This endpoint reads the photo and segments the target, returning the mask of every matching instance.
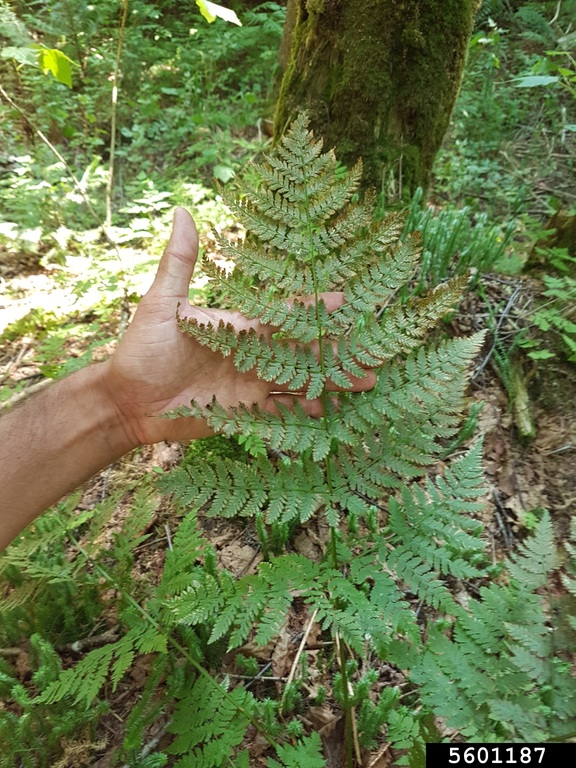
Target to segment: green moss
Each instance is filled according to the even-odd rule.
[[[377,0],[350,0],[329,6],[297,0],[298,10],[289,63],[283,79],[276,116],[276,134],[280,135],[292,117],[303,109],[309,109],[315,134],[323,136],[327,145],[335,148],[343,162],[350,165],[362,156],[364,161],[365,185],[385,191],[395,179],[396,192],[410,193],[418,186],[427,187],[434,158],[441,144],[457,94],[466,54],[476,0],[440,2]]]

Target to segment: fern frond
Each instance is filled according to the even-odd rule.
[[[193,507],[180,523],[174,536],[172,549],[167,550],[161,581],[158,590],[159,597],[178,594],[197,576],[199,569],[198,561],[203,559],[207,551],[211,548],[199,529],[197,517],[197,510]],[[173,491],[181,486],[186,496],[185,501],[190,498],[190,493],[194,493],[190,486],[187,473],[179,467],[179,471],[170,477],[172,483],[177,482],[171,486]]]
[[[207,407],[201,406],[193,401],[189,407],[182,406],[172,412],[169,416],[190,416],[204,419],[214,431],[227,435],[242,435],[251,434],[259,437],[274,451],[294,451],[301,454],[311,450],[313,459],[318,462],[327,456],[335,439],[346,445],[353,445],[357,438],[351,430],[342,422],[334,405],[329,401],[326,406],[326,415],[324,423],[306,415],[299,401],[295,400],[290,408],[279,401],[276,405],[278,413],[274,414],[263,410],[256,406],[249,408],[243,405],[225,410],[215,401]],[[172,484],[162,483],[164,490],[176,490],[177,481]],[[181,493],[189,499],[184,486]]]
[[[84,701],[85,705],[89,706],[97,696],[107,677],[115,655],[122,659],[132,650],[132,637],[128,640],[123,638],[116,643],[111,643],[90,652],[74,667],[63,672],[58,680],[52,683],[41,695],[38,700],[43,703],[51,704],[69,696],[76,702]]]
[[[206,546],[196,539],[182,579],[173,568],[161,595],[163,624],[184,631],[186,626],[219,647],[238,648],[249,639],[264,645],[282,631],[295,596],[314,612],[322,630],[363,658],[367,652],[418,672],[426,700],[445,707],[449,717],[473,734],[486,734],[491,715],[489,696],[520,706],[536,691],[536,682],[549,674],[544,658],[545,633],[532,643],[523,632],[530,619],[542,623],[538,597],[525,590],[521,610],[511,587],[486,626],[480,624],[498,594],[490,590],[466,612],[452,597],[447,578],[468,579],[478,576],[483,553],[480,525],[473,518],[483,505],[481,450],[479,443],[457,460],[446,459],[440,475],[428,479],[429,468],[446,454],[446,440],[455,436],[467,405],[465,393],[470,365],[482,342],[482,335],[423,346],[429,330],[457,305],[467,279],[452,280],[426,296],[406,298],[421,253],[418,235],[401,238],[402,218],[392,214],[379,223],[372,221],[373,197],[358,205],[353,198],[360,178],[360,166],[347,173],[338,168],[335,157],[311,137],[305,116],[298,119],[273,156],[254,169],[255,184],[241,187],[242,198],[228,203],[249,230],[242,243],[220,242],[223,253],[236,264],[230,274],[208,262],[205,269],[227,301],[254,322],[269,326],[264,333],[254,330],[236,334],[231,325],[206,325],[181,318],[179,326],[202,344],[231,359],[239,372],[252,372],[278,390],[322,399],[322,419],[310,419],[295,398],[291,408],[278,402],[274,414],[248,402],[228,409],[216,402],[179,407],[172,415],[202,417],[215,432],[258,439],[263,452],[249,461],[220,458],[194,462],[161,482],[184,503],[213,516],[257,515],[257,531],[265,539],[265,524],[286,530],[321,513],[331,528],[330,551],[320,563],[292,554],[271,558],[254,572],[236,579],[227,571],[218,571]],[[379,711],[376,722],[387,725],[387,738],[399,748],[422,752],[421,721],[400,705]],[[247,755],[215,752],[211,733],[179,745],[198,766],[215,759],[245,766]],[[455,618],[452,635],[432,630],[429,648],[413,607],[418,601]],[[326,290],[343,291],[346,302],[333,312],[289,295],[316,296]],[[378,368],[376,388],[369,392],[350,394],[350,376],[361,377],[366,367]],[[459,695],[438,700],[437,681],[449,681],[454,648],[453,686]],[[340,531],[340,521],[347,516],[349,533]],[[342,390],[332,402],[333,385]],[[308,764],[298,752],[299,766]]]
[[[224,573],[219,580],[204,572],[198,578],[191,582],[174,597],[169,597],[164,602],[164,611],[163,620],[167,626],[182,624],[193,626],[201,624],[208,624],[215,614],[221,611],[225,604],[228,593],[233,593],[235,589],[228,574]]]
[[[430,566],[408,548],[399,547],[388,554],[388,562],[398,579],[406,585],[407,590],[418,596],[435,608],[441,608],[448,613],[453,612],[455,605],[454,599],[445,584],[437,578]]]
[[[483,475],[481,460],[481,444],[479,441],[469,452],[454,463],[444,478],[438,477],[435,482],[427,478],[424,487],[415,484],[403,488],[399,499],[391,498],[388,525],[394,536],[392,541],[402,548],[421,554],[424,560],[441,572],[462,578],[480,575],[478,569],[469,563],[470,558],[476,559],[483,553],[484,547],[479,535],[482,530],[481,524],[470,517],[470,512],[480,511],[484,505],[477,500],[484,498]]]
[[[317,512],[326,501],[326,486],[323,472],[316,462],[305,457],[298,461],[293,461],[285,465],[279,465],[275,472],[261,461],[260,470],[269,490],[269,504],[266,517],[268,523],[272,523],[278,520],[288,522],[295,519],[304,522]]]
[[[436,325],[440,319],[453,310],[460,298],[466,282],[466,278],[455,278],[425,297],[410,300],[404,305],[396,304],[387,309],[380,321],[373,317],[367,318],[362,328],[351,331],[348,341],[350,351],[361,363],[371,366],[376,366],[392,359],[396,356],[409,352],[420,344],[430,329]]]
[[[506,563],[510,576],[510,584],[494,585],[480,590],[480,599],[471,599],[468,610],[458,608],[454,613],[456,620],[452,639],[434,630],[423,658],[414,673],[414,680],[421,685],[423,699],[453,727],[466,729],[462,732],[470,739],[483,740],[496,736],[503,740],[537,741],[549,733],[562,733],[576,714],[576,684],[568,668],[556,656],[546,603],[537,591],[545,574],[556,567],[557,559],[552,542],[552,532],[549,517],[545,515],[530,538],[522,545],[522,551]],[[448,700],[442,702],[438,685],[441,679],[450,680],[452,693]],[[495,734],[495,723],[500,724]]]
[[[415,742],[418,740],[422,741],[420,734],[420,726],[417,719],[412,711],[407,707],[402,706],[397,709],[392,710],[389,715],[388,721],[387,738],[392,744],[394,748],[400,750],[412,748]]]
[[[120,680],[131,665],[136,653],[166,652],[166,637],[154,627],[144,622],[136,625],[117,641],[92,650],[75,666],[62,672],[57,680],[50,684],[36,700],[49,705],[68,697],[79,703],[83,701],[87,708],[95,699],[110,673],[113,691],[115,690]]]
[[[218,352],[225,357],[229,356],[238,346],[238,337],[232,325],[220,321],[219,325],[216,327],[210,323],[199,323],[195,318],[178,316],[177,320],[180,330],[192,336],[200,344],[209,348],[213,351]]]
[[[344,294],[346,302],[338,312],[333,314],[333,322],[348,328],[357,318],[358,312],[372,312],[378,306],[385,303],[400,288],[408,282],[415,270],[420,259],[419,238],[414,234],[404,242],[397,243],[393,249],[383,248],[381,244],[383,239],[387,244],[387,237],[378,231],[373,234],[372,254],[375,261],[373,265],[365,264],[344,287]],[[398,220],[395,216],[390,226],[386,221],[381,225],[384,231],[402,229]]]
[[[289,295],[306,294],[311,292],[310,285],[313,291],[313,277],[310,268],[302,274],[302,268],[294,262],[283,261],[283,253],[280,249],[269,246],[265,248],[260,245],[254,245],[250,242],[244,242],[240,246],[223,239],[219,239],[219,244],[223,255],[236,263],[238,271],[251,278],[257,277],[263,282],[285,292]]]
[[[175,763],[176,768],[213,768],[224,765],[232,756],[235,748],[242,742],[249,724],[253,706],[253,698],[249,692],[240,687],[228,692],[223,686],[217,687],[203,677],[199,677],[186,695],[177,702],[170,724],[169,729],[176,737],[168,749],[171,754],[182,755]]]
[[[229,650],[241,646],[256,626],[255,641],[263,645],[279,632],[285,620],[292,601],[295,584],[299,587],[302,580],[302,558],[297,557],[275,563],[262,563],[256,575],[251,574],[235,580],[226,572],[222,572],[218,581],[206,573],[175,598],[165,601],[166,619],[171,625],[184,624],[190,626],[211,626],[210,642],[214,642],[227,635]]]
[[[396,582],[380,563],[375,562],[373,552],[360,557],[355,557],[350,564],[350,577],[355,584],[365,588],[367,584],[371,585],[369,598],[383,621],[387,624],[388,630],[385,634],[391,635],[391,630],[416,640],[419,635],[415,614],[406,600],[404,592],[400,590]]]
[[[277,747],[277,755],[281,763],[269,757],[267,761],[267,768],[326,768],[326,762],[322,755],[322,743],[318,733],[314,732],[310,736],[305,738],[294,745],[281,745]]]
[[[535,588],[543,586],[547,581],[548,574],[559,564],[558,555],[555,548],[552,523],[549,515],[546,511],[534,534],[518,546],[518,553],[512,556],[509,565],[509,571],[511,575],[518,583]]]

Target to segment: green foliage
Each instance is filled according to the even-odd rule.
[[[375,222],[370,198],[356,202],[359,167],[347,173],[307,132],[302,118],[274,155],[253,170],[238,199],[226,189],[220,191],[249,234],[239,243],[218,237],[221,251],[236,264],[230,275],[206,259],[203,266],[222,302],[275,327],[272,339],[178,320],[182,331],[234,360],[239,371],[256,369],[261,378],[322,401],[323,417],[311,420],[297,402],[271,415],[247,402],[232,410],[195,403],[172,414],[200,416],[223,435],[189,447],[183,466],[159,479],[161,490],[177,498],[183,517],[169,544],[158,586],[133,573],[135,547],[146,546],[155,504],[146,485],[131,496],[131,513],[105,550],[94,542],[117,502],[115,497],[76,518],[71,505],[45,517],[4,558],[0,638],[6,646],[28,637],[34,650],[32,678],[23,685],[11,663],[0,664],[0,690],[9,705],[0,715],[0,752],[14,765],[47,766],[61,754],[62,740],[94,721],[101,710],[100,698],[113,701],[127,673],[143,654],[154,656],[140,699],[129,717],[120,756],[132,766],[250,766],[247,742],[257,730],[269,745],[268,768],[324,767],[320,737],[299,716],[306,692],[301,679],[292,680],[280,702],[269,699],[270,689],[248,691],[219,669],[247,645],[264,647],[284,634],[286,619],[304,608],[320,626],[323,671],[331,687],[318,692],[316,704],[329,700],[344,711],[347,748],[351,750],[352,717],[361,747],[374,750],[382,737],[393,747],[395,764],[423,765],[423,741],[439,738],[429,723],[439,715],[466,737],[490,740],[544,739],[565,734],[575,709],[566,648],[559,640],[543,590],[558,564],[546,516],[518,554],[503,566],[502,583],[487,586],[482,528],[475,518],[484,496],[480,442],[460,449],[472,436],[474,411],[464,431],[466,377],[483,338],[426,340],[437,322],[454,308],[467,280],[455,279],[424,295],[419,292],[446,277],[486,270],[501,260],[510,242],[512,225],[496,225],[470,209],[421,212],[415,201],[407,223],[394,214]],[[285,10],[272,2],[242,14],[243,28],[201,23],[193,36],[172,5],[138,2],[133,3],[124,68],[125,101],[120,103],[120,183],[114,233],[116,241],[137,245],[156,241],[171,203],[193,202],[202,219],[229,217],[202,185],[153,177],[182,162],[181,172],[228,182],[257,143],[231,140],[238,128],[255,124],[268,91]],[[110,96],[101,86],[113,63],[116,3],[101,3],[98,12],[64,14],[74,1],[49,3],[34,25],[51,45],[65,28],[65,49],[80,65],[75,93],[22,70],[22,84],[40,125],[65,138],[95,206],[106,175],[101,161],[91,157],[106,144]],[[504,98],[515,89],[499,77],[505,37],[494,27],[472,41],[472,77],[489,76],[479,106],[465,92],[457,116],[455,154],[440,159],[442,181],[471,201],[478,192],[508,210],[522,202],[522,185],[500,172],[500,130],[531,111],[536,97]],[[9,158],[20,179],[15,192],[7,176],[0,193],[12,224],[0,231],[11,249],[39,241],[24,236],[40,222],[43,233],[54,232],[56,262],[67,249],[83,248],[97,257],[76,291],[107,290],[118,275],[101,267],[98,245],[54,229],[54,222],[83,228],[85,212],[61,166],[50,164],[38,150]],[[213,517],[245,517],[261,543],[265,561],[240,576],[222,567],[202,528]],[[113,592],[119,635],[62,670],[61,646],[93,630],[103,609],[102,594]],[[46,375],[61,375],[63,330],[48,318],[39,354]],[[326,550],[314,561],[292,551],[294,533],[317,523],[330,531]],[[148,727],[171,712],[172,744],[165,752],[142,753]],[[362,375],[363,366],[378,367],[378,383],[371,392],[327,394],[332,383],[349,390],[348,374]],[[347,302],[333,313],[285,298],[319,293],[342,289]],[[411,674],[409,693],[378,678],[384,662]],[[257,679],[260,663],[247,655],[234,668]],[[464,608],[453,596],[455,580],[475,595]],[[569,595],[576,600],[575,563],[563,574]],[[98,56],[78,55],[73,48],[86,39]],[[537,35],[539,20],[520,19]],[[573,604],[565,622],[575,631]],[[566,294],[569,284],[547,286]],[[71,543],[80,555],[65,556]]]
[[[518,340],[519,346],[527,351],[528,356],[534,359],[544,359],[554,357],[555,353],[554,348],[561,350],[569,361],[576,362],[576,324],[570,318],[576,292],[576,279],[569,275],[558,276],[547,274],[542,277],[546,289],[541,293],[546,299],[537,305],[530,317],[531,326],[541,332],[538,336],[528,329]],[[565,256],[565,263],[576,263],[575,259]]]
[[[420,270],[420,285],[434,284],[447,276],[462,275],[471,270],[479,277],[484,273],[496,270],[505,264],[505,257],[516,228],[515,222],[510,222],[503,226],[489,223],[488,214],[484,212],[474,215],[469,206],[455,208],[447,206],[436,212],[433,207],[422,209],[422,191],[418,190],[411,202],[405,226],[405,232],[419,231],[422,238],[422,258]]]
[[[183,524],[195,521],[198,506],[211,516],[255,516],[259,525],[308,521],[314,515],[323,515],[332,530],[332,546],[319,563],[295,554],[269,555],[257,572],[234,579],[225,571],[201,574],[196,565],[187,585],[165,602],[164,626],[209,627],[209,644],[225,638],[229,650],[242,646],[249,637],[262,646],[280,633],[296,594],[309,606],[324,633],[345,642],[355,654],[364,656],[367,644],[378,657],[403,665],[418,650],[421,634],[406,592],[434,608],[452,612],[456,606],[444,581],[445,577],[469,578],[479,575],[483,554],[479,525],[471,518],[483,493],[479,444],[453,464],[441,478],[416,481],[443,451],[443,441],[454,436],[465,407],[464,390],[469,367],[481,344],[481,336],[421,346],[428,329],[453,307],[463,283],[456,280],[423,297],[402,300],[397,297],[416,270],[419,251],[416,237],[399,240],[403,224],[395,215],[374,223],[369,204],[352,202],[360,169],[343,174],[331,153],[323,154],[300,118],[274,155],[251,172],[260,182],[244,189],[241,201],[226,200],[247,223],[250,235],[240,246],[222,241],[220,246],[236,263],[229,275],[207,263],[205,267],[224,296],[249,316],[274,324],[275,336],[269,340],[252,332],[237,335],[231,326],[211,327],[180,319],[181,330],[233,360],[240,372],[255,367],[261,377],[323,399],[323,419],[311,419],[297,403],[273,415],[247,403],[226,411],[216,401],[206,408],[196,403],[170,414],[202,416],[216,432],[257,437],[269,450],[249,461],[214,456],[210,463],[191,461],[161,480],[161,487],[192,507]],[[389,703],[363,709],[362,721],[368,743],[385,722],[398,749],[413,748],[421,734],[418,720]],[[340,394],[338,409],[326,395],[330,381],[349,389],[348,374],[362,375],[358,363],[380,367],[375,389],[362,395]],[[294,292],[318,294],[341,288],[348,303],[329,314],[320,301],[315,309],[285,299]],[[369,521],[382,498],[389,504],[387,523],[358,538],[342,538],[341,519],[348,517],[352,533],[360,520]],[[304,346],[315,339],[320,343],[319,360]],[[357,684],[359,702],[366,685]],[[341,687],[346,691],[347,679],[342,671]],[[352,706],[344,693],[344,708]]]
[[[34,768],[52,765],[61,753],[62,743],[80,733],[93,733],[97,721],[107,708],[98,701],[90,710],[72,710],[67,702],[47,706],[32,695],[30,689],[20,682],[15,670],[5,671],[0,668],[0,687],[4,704],[0,716],[0,747],[3,768]],[[38,634],[30,636],[30,661],[33,690],[43,691],[58,678],[61,666],[60,658],[53,645]]]
[[[549,575],[560,564],[554,543],[550,517],[545,514],[533,534],[506,564],[509,581],[505,584],[493,584],[480,590],[480,599],[471,600],[467,610],[457,609],[451,637],[440,627],[432,629],[429,643],[420,663],[413,673],[413,680],[420,685],[423,701],[447,721],[449,727],[457,728],[470,741],[514,740],[531,742],[561,737],[571,732],[576,714],[576,683],[570,671],[568,650],[553,624],[549,602],[539,591],[547,585]],[[444,685],[450,685],[451,696],[440,695]],[[569,544],[569,552],[573,555],[573,547]]]
[[[574,15],[574,3],[563,3],[557,8],[550,4],[545,10],[540,3],[512,4],[498,0],[486,0],[477,18],[477,29],[471,41],[467,68],[446,141],[436,160],[436,196],[448,199],[451,204],[467,204],[476,212],[486,211],[493,221],[503,221],[534,210],[536,179],[540,179],[544,189],[536,196],[542,204],[535,207],[540,210],[559,199],[564,203],[571,203],[570,195],[564,198],[562,178],[569,172],[546,137],[554,136],[554,145],[570,143],[570,127],[575,121],[573,99],[567,98],[569,90],[560,88],[560,73],[554,68],[574,69],[565,56],[544,56],[545,51],[570,49],[570,35],[564,35]],[[527,78],[545,77],[550,85],[545,88],[533,87],[546,81],[529,81]],[[558,19],[554,25],[549,20],[554,16]]]
[[[557,561],[548,518],[544,518],[517,557],[506,564],[511,586],[484,587],[468,611],[456,602],[445,579],[471,580],[486,574],[481,525],[473,517],[482,507],[481,445],[477,443],[433,480],[425,472],[443,452],[443,441],[455,437],[464,408],[465,377],[482,338],[455,339],[424,347],[421,341],[427,328],[453,305],[457,283],[417,300],[396,297],[416,269],[417,243],[412,237],[399,244],[400,222],[391,216],[374,225],[366,204],[351,203],[358,174],[336,174],[335,160],[314,142],[302,117],[283,141],[277,155],[252,173],[261,183],[244,189],[242,200],[228,203],[247,220],[250,234],[242,245],[221,244],[236,265],[230,274],[206,265],[222,293],[249,315],[274,324],[276,333],[270,341],[251,332],[237,336],[231,326],[209,327],[180,320],[181,330],[233,360],[240,371],[255,368],[263,378],[297,387],[309,398],[323,397],[323,419],[309,419],[297,403],[270,415],[247,403],[226,411],[216,401],[207,407],[195,403],[172,414],[200,416],[226,435],[251,434],[264,442],[269,452],[250,461],[215,456],[210,463],[191,462],[160,481],[191,509],[184,521],[194,520],[199,506],[210,516],[254,516],[259,523],[306,523],[314,514],[324,516],[333,533],[330,546],[319,563],[295,554],[270,555],[255,573],[233,579],[227,571],[195,573],[185,588],[165,601],[164,625],[209,629],[208,644],[226,639],[228,650],[240,647],[250,638],[262,647],[280,633],[296,594],[313,612],[323,632],[363,659],[367,653],[413,671],[426,711],[443,712],[467,736],[508,739],[543,738],[569,719],[570,703],[552,723],[550,706],[540,718],[541,701],[533,698],[554,690],[554,697],[570,692],[570,677],[544,638],[545,617],[538,593]],[[334,694],[345,710],[359,705],[358,727],[367,745],[384,729],[395,748],[408,750],[405,763],[422,753],[424,721],[388,694],[375,702],[368,694],[374,679],[370,674],[351,684],[356,668],[347,664],[334,677]],[[380,366],[375,389],[359,395],[340,394],[338,409],[325,394],[330,379],[343,386],[356,361]],[[349,303],[329,314],[321,304],[316,311],[285,300],[292,291],[318,293],[342,287]],[[410,599],[454,619],[453,639],[432,623],[425,643]],[[499,635],[477,649],[477,624],[484,623],[497,597],[501,609],[490,624]],[[307,355],[305,343],[319,340],[320,360]],[[458,695],[446,702],[447,679],[455,679]],[[386,518],[374,527],[374,510],[386,503]],[[340,524],[349,521],[347,536]],[[355,534],[363,520],[362,536]]]
[[[0,5],[0,30],[2,37],[15,46],[21,46],[31,42],[31,38],[24,24],[12,10],[5,0],[1,0]]]
[[[325,768],[326,763],[320,753],[321,749],[321,742],[318,733],[313,733],[310,737],[306,738],[295,746],[287,745],[283,746],[278,749],[278,756],[281,762],[271,759],[268,760],[267,764],[268,768]]]
[[[0,604],[0,644],[9,646],[35,633],[50,636],[54,642],[60,644],[77,639],[76,634],[78,624],[87,628],[92,627],[100,611],[97,578],[87,573],[78,574],[74,563],[67,559],[68,532],[83,524],[89,515],[78,518],[71,513],[78,498],[76,494],[54,511],[45,515],[36,523],[36,531],[23,534],[0,559],[0,576],[3,586],[3,595]]]
[[[171,754],[182,755],[174,764],[179,768],[210,768],[222,765],[232,756],[234,748],[242,742],[249,723],[253,707],[251,694],[240,687],[228,692],[222,687],[216,688],[212,682],[208,682],[203,678],[199,678],[182,699],[178,701],[169,729],[176,736],[169,750]]]

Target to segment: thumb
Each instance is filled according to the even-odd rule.
[[[160,292],[165,296],[187,297],[190,282],[198,256],[198,234],[193,218],[185,208],[177,207],[174,212],[172,232],[168,243],[160,260],[156,276],[152,288],[156,292]]]

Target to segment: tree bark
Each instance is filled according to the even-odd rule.
[[[282,48],[284,71],[275,114],[275,136],[279,137],[299,112],[308,109],[315,134],[324,138],[326,147],[334,147],[340,160],[349,166],[361,156],[364,163],[364,185],[376,188],[388,198],[406,198],[419,186],[428,188],[434,158],[441,145],[459,89],[478,0],[294,0],[288,0],[288,12]]]

